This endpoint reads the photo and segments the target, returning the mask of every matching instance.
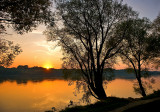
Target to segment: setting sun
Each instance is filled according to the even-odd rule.
[[[44,68],[49,69],[54,67],[51,65],[44,65]]]

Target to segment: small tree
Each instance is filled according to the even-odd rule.
[[[115,32],[115,28],[117,23],[121,22],[135,15],[131,8],[126,5],[122,5],[122,1],[117,3],[117,0],[70,0],[65,2],[61,2],[57,1],[56,4],[58,10],[57,11],[58,20],[62,20],[60,21],[64,23],[59,27],[50,28],[44,33],[48,36],[48,40],[51,41],[58,40],[58,45],[60,45],[63,51],[64,55],[64,61],[63,66],[66,68],[72,68],[81,69],[83,78],[88,85],[88,88],[91,94],[96,98],[101,100],[106,98],[106,94],[103,87],[103,81],[102,77],[104,72],[104,68],[111,67],[114,63],[113,57],[118,53],[121,47],[121,41],[124,39],[122,34],[118,39],[113,36]]]
[[[152,61],[157,69],[160,67],[160,58],[159,60],[160,56],[160,13],[155,20],[153,22],[151,28],[151,32],[152,32],[149,39],[148,38],[148,42],[150,46],[148,46],[147,51],[151,53],[149,54],[153,55],[151,56],[154,57]]]
[[[128,27],[126,31],[125,32],[125,38],[123,41],[123,46],[120,53],[121,55],[121,57],[124,63],[133,68],[140,88],[140,92],[142,96],[146,96],[146,93],[141,79],[143,75],[144,71],[149,70],[146,68],[152,67],[149,65],[155,58],[159,57],[159,54],[160,52],[155,52],[159,49],[155,48],[157,47],[157,43],[151,35],[151,22],[147,19],[146,18],[140,19],[136,18],[138,19],[131,19],[127,21],[120,24],[119,29],[124,29],[124,25]],[[154,49],[154,51],[150,50],[153,49]],[[152,39],[152,43],[151,41]]]

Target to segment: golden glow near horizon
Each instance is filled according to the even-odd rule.
[[[49,64],[47,64],[43,66],[44,68],[48,69],[53,68],[53,66]]]
[[[42,67],[48,69],[48,70],[54,67],[52,62],[48,61],[46,61],[43,65]]]
[[[33,32],[27,33],[23,35],[16,34],[11,28],[10,31],[8,31],[9,34],[13,34],[11,35],[6,35],[5,38],[7,40],[13,41],[14,44],[19,44],[24,52],[21,53],[17,56],[16,57],[13,63],[9,68],[16,67],[20,65],[27,65],[30,67],[38,66],[39,67],[50,68],[61,69],[62,67],[62,63],[63,63],[61,59],[63,58],[63,54],[60,47],[56,47],[57,43],[55,42],[48,42],[46,39],[45,35],[42,34],[42,33],[45,29],[45,27],[43,26],[39,26],[36,31],[35,29]],[[117,69],[123,69],[128,68],[128,66],[124,64],[123,65],[121,61],[119,58],[118,64],[116,64],[114,68]],[[160,70],[159,68],[158,70]]]
[[[38,66],[39,67],[43,67],[49,64],[50,66],[46,68],[50,68],[54,67],[56,69],[60,69],[61,67],[62,62],[61,58],[63,57],[62,54],[60,47],[54,47],[56,46],[56,42],[48,42],[45,36],[44,34],[43,36],[43,31],[45,30],[45,26],[44,25],[40,25],[37,29],[38,30],[31,31],[33,32],[26,33],[22,35],[17,34],[11,29],[10,29],[6,32],[13,35],[6,35],[4,38],[7,40],[13,41],[14,44],[19,44],[21,47],[23,51],[23,52],[19,54],[19,55],[15,57],[15,59],[13,63],[9,68],[16,67],[20,65],[27,65],[30,67]]]

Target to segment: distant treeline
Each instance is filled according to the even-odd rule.
[[[25,68],[2,68],[1,66],[0,71],[0,83],[8,80],[11,81],[16,81],[18,84],[23,83],[27,83],[29,81],[35,82],[39,82],[44,80],[48,80],[61,79],[63,78],[63,75],[62,70],[56,69],[46,69],[41,67]]]
[[[48,69],[40,67],[35,67],[29,68],[24,66],[22,67],[12,68],[8,68],[0,67],[0,83],[1,83],[5,81],[15,81],[19,84],[23,83],[27,83],[29,81],[35,82],[39,82],[45,80],[53,80],[57,79],[70,80],[80,80],[82,78],[80,74],[81,74],[81,70],[69,69],[70,70],[58,69],[54,69],[52,68]],[[119,70],[109,69],[105,69],[104,72],[104,79],[109,80],[113,80],[117,78],[126,79],[135,79],[135,77],[134,73],[130,73],[130,74],[125,70]],[[147,75],[145,74],[148,78],[148,76],[153,76],[160,75],[160,72],[156,71],[151,71],[147,72]]]

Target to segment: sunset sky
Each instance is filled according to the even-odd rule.
[[[10,29],[8,32],[10,35],[5,36],[4,38],[12,41],[16,44],[16,43],[20,45],[23,50],[23,52],[19,55],[16,58],[14,62],[10,67],[16,67],[19,65],[29,65],[29,67],[37,66],[48,67],[46,66],[50,67],[57,68],[55,69],[61,68],[62,61],[61,58],[63,57],[61,52],[60,47],[55,47],[56,43],[47,42],[46,39],[45,35],[43,35],[43,31],[45,30],[45,26],[41,25],[37,28],[37,29],[27,34],[21,35],[15,33],[15,32]],[[155,19],[160,11],[160,0],[123,0],[125,4],[126,2],[129,6],[133,7],[133,9],[139,12],[140,17],[146,17],[150,19],[152,21]],[[120,64],[116,66],[116,69],[122,69],[126,66]]]

